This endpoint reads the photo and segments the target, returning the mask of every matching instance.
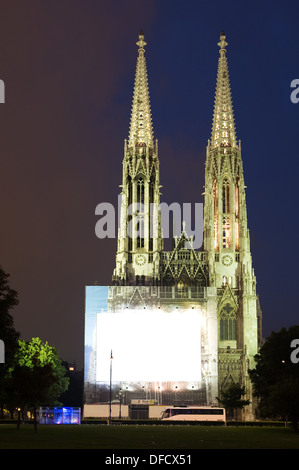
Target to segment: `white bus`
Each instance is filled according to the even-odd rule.
[[[203,406],[173,406],[165,409],[162,413],[161,419],[164,421],[191,421],[210,422],[214,422],[218,424],[222,423],[226,425],[226,413],[224,408]]]

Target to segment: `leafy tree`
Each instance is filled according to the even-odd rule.
[[[30,409],[33,411],[35,425],[36,423],[36,409],[40,406],[59,406],[58,397],[67,390],[69,384],[69,380],[66,376],[66,370],[59,357],[58,352],[54,347],[50,346],[47,342],[43,343],[40,338],[33,338],[29,341],[19,340],[19,348],[16,355],[17,364],[12,371],[8,386],[15,391],[11,396],[12,407],[17,403],[23,409]]]
[[[34,430],[37,431],[37,408],[47,402],[49,394],[49,389],[55,384],[57,380],[53,372],[52,365],[49,363],[42,366],[36,364],[31,367],[17,365],[12,373],[11,382],[14,388],[14,397],[17,401],[20,408],[26,411],[30,408],[33,412],[34,420]]]
[[[299,326],[292,326],[287,331],[284,327],[278,332],[272,332],[260,349],[259,354],[255,355],[256,368],[249,371],[250,377],[253,384],[254,395],[259,398],[259,409],[262,417],[281,418],[289,419],[294,429],[298,431],[299,411],[299,363],[293,362],[291,356],[293,351],[291,344],[294,339],[299,339]]]
[[[231,384],[227,389],[223,391],[220,398],[217,397],[218,402],[222,404],[225,409],[230,413],[233,414],[233,411],[237,409],[243,409],[245,406],[250,404],[250,401],[242,399],[242,398],[246,393],[245,387],[238,384]]]
[[[59,354],[56,348],[49,345],[48,342],[43,343],[40,338],[36,337],[29,341],[19,340],[19,348],[16,357],[18,365],[27,367],[32,369],[36,366],[43,367],[50,364],[52,369],[53,374],[56,380],[51,387],[49,387],[47,400],[47,405],[51,406],[55,406],[59,405],[58,399],[61,394],[67,390],[69,383],[69,379],[66,375],[67,371],[60,358],[59,359]]]
[[[10,275],[8,274],[0,267],[0,339],[4,342],[5,350],[5,363],[0,365],[0,403],[2,418],[3,416],[3,407],[7,397],[6,381],[9,370],[14,366],[15,356],[18,346],[18,341],[20,334],[16,331],[13,318],[10,311],[19,304],[17,292],[9,287],[9,279]]]

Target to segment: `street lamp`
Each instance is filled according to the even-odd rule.
[[[20,428],[21,416],[21,408],[17,408],[18,413],[18,417],[17,428],[18,429]]]
[[[120,387],[119,392],[119,406],[120,404],[119,409],[119,419],[121,419],[121,405],[122,395],[122,391]]]
[[[112,362],[113,358],[112,354],[112,350],[111,349],[110,362],[110,392],[109,409],[109,426],[111,423],[111,416],[112,398]]]

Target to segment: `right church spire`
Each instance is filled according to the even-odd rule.
[[[228,65],[226,54],[226,47],[228,44],[226,41],[226,36],[224,32],[221,32],[220,36],[220,40],[218,44],[220,48],[219,55],[220,53],[218,64],[217,81],[215,99],[214,113],[211,140],[212,148],[223,146],[236,147],[236,135],[230,86],[229,78]]]
[[[211,139],[208,144],[207,151],[205,182],[205,208],[204,231],[204,247],[212,256],[212,252],[225,253],[226,259],[239,259],[239,253],[249,250],[249,234],[247,228],[247,216],[243,167],[241,155],[241,143],[237,143],[230,86],[226,49],[226,35],[222,31],[218,45],[220,47],[218,63],[217,79]],[[235,258],[234,253],[238,254]]]
[[[227,42],[225,35],[222,31],[218,45],[220,49],[219,53],[216,90],[211,140],[208,141],[205,167],[204,216],[204,250],[208,262],[209,286],[216,288],[217,296],[218,362],[218,376],[219,390],[224,390],[234,374],[233,370],[237,372],[236,364],[240,363],[240,369],[233,380],[245,386],[250,404],[246,412],[248,416],[254,417],[252,387],[246,370],[254,367],[256,354],[261,340],[261,328],[262,316],[256,289],[256,278],[253,267],[248,226],[244,176],[240,142],[237,143],[226,53]]]

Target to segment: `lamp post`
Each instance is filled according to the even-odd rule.
[[[119,409],[119,419],[121,419],[121,405],[122,395],[122,391],[123,390],[119,389],[119,406],[120,404]]]
[[[112,362],[113,358],[112,354],[112,350],[111,349],[110,362],[110,391],[109,408],[109,426],[111,423],[111,416],[112,398]]]
[[[17,428],[18,429],[20,428],[21,416],[21,408],[19,408],[17,409],[18,413],[18,417]]]

